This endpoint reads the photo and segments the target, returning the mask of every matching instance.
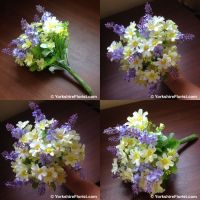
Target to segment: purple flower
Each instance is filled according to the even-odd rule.
[[[33,102],[31,102],[30,101],[29,106],[33,111],[32,114],[34,118],[35,116],[35,121],[38,122],[43,121],[41,120],[46,119],[46,117],[41,111],[41,110],[37,104]]]
[[[178,38],[180,41],[188,41],[193,40],[195,36],[193,35],[195,34],[188,34],[190,33],[185,34],[179,33]]]
[[[20,139],[25,132],[23,132],[25,131],[21,129],[17,127],[18,128],[15,128],[11,131],[12,137],[16,139]]]
[[[38,185],[38,193],[39,195],[43,195],[45,193],[46,189],[46,184],[42,182]]]
[[[12,50],[9,48],[3,48],[2,51],[2,53],[4,53],[8,55],[12,55]]]
[[[68,124],[73,128],[78,118],[78,114],[76,114],[78,113],[74,114],[71,116],[70,117],[67,123]]]
[[[36,9],[38,13],[44,13],[45,12],[45,8],[40,5],[36,5]]]
[[[42,22],[45,22],[48,18],[52,16],[53,15],[49,12],[47,12],[45,11],[42,16],[41,19]]]
[[[18,153],[17,153],[13,151],[10,152],[10,153],[7,151],[5,151],[1,153],[3,157],[7,160],[15,161],[18,156]]]
[[[133,54],[129,57],[128,61],[130,64],[136,59],[137,59],[141,58],[142,54],[138,52],[137,52]]]
[[[153,52],[154,50],[154,53],[155,57],[160,58],[163,56],[163,46],[162,45],[158,45],[154,48]]]
[[[39,15],[35,14],[37,15],[34,15],[34,22],[39,22],[40,20],[40,19]]]
[[[120,36],[124,34],[125,32],[125,27],[122,25],[114,24],[114,22],[109,22],[105,24],[105,27],[109,29],[114,30],[112,31]]]
[[[113,28],[113,31],[120,36],[124,34],[125,32],[125,27],[122,25],[115,24]]]
[[[139,174],[135,174],[132,178],[132,190],[134,194],[138,194],[140,192],[139,183],[140,179],[140,175]]]
[[[45,166],[51,163],[52,159],[53,158],[49,155],[44,153],[40,155],[40,160],[42,165]]]
[[[16,48],[14,48],[12,52],[13,57],[15,57],[19,59],[24,59],[25,57],[25,52],[20,49]]]
[[[26,20],[22,18],[21,23],[22,30],[26,30],[26,29],[29,25],[27,21]]]
[[[112,52],[108,52],[107,57],[108,55],[108,58],[112,61],[116,61],[116,62],[120,61],[123,55],[123,47],[121,47]]]
[[[80,164],[81,163],[76,163],[74,167],[72,168],[76,171],[77,171],[81,169],[82,168]]]
[[[105,25],[106,28],[111,29],[114,27],[114,22],[107,22]]]
[[[145,14],[148,15],[153,15],[152,9],[150,4],[147,2],[145,5]]]
[[[117,134],[115,132],[116,129],[114,128],[109,127],[110,128],[105,129],[103,133],[109,135]]]
[[[156,169],[152,170],[146,177],[147,183],[146,189],[146,192],[150,193],[152,192],[152,188],[153,184],[159,181],[163,175],[163,171],[160,169]]]
[[[130,69],[129,69],[124,77],[124,80],[128,81],[128,83],[131,79],[135,78],[136,72],[134,68]]]
[[[5,185],[10,188],[17,188],[22,187],[22,186],[27,184],[27,181],[23,181],[18,179],[16,179],[12,181],[8,181]]]
[[[14,126],[14,125],[7,123],[6,125],[6,129],[11,132],[15,127]]]

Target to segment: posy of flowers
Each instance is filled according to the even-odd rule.
[[[10,47],[3,49],[3,52],[8,54],[14,57],[16,63],[21,66],[25,66],[31,71],[41,71],[47,69],[52,72],[56,70],[63,70],[70,74],[79,84],[86,92],[88,95],[92,95],[92,90],[88,84],[78,75],[70,65],[68,59],[69,33],[69,23],[66,21],[63,22],[58,20],[53,14],[45,10],[43,6],[37,5],[36,10],[38,11],[38,15],[35,16],[34,22],[30,23],[30,24],[24,19],[21,20],[21,24],[23,33],[19,37],[15,39],[10,43]]]
[[[55,119],[48,120],[37,104],[31,102],[28,106],[33,110],[32,114],[35,119],[34,125],[27,121],[21,122],[20,120],[15,126],[11,124],[6,125],[7,130],[11,132],[12,137],[16,139],[16,141],[13,145],[14,150],[10,152],[4,151],[2,154],[6,160],[10,160],[12,169],[15,174],[15,179],[6,183],[7,187],[20,187],[27,184],[32,184],[32,188],[37,188],[40,195],[44,194],[46,187],[56,190],[56,184],[60,185],[65,183],[67,175],[65,169],[67,166],[73,170],[80,170],[81,168],[80,162],[84,160],[85,152],[85,145],[80,143],[80,136],[74,129],[74,125],[77,119],[77,114],[72,115],[65,124],[59,125],[58,121]]]
[[[177,163],[179,159],[178,151],[179,145],[198,139],[196,133],[179,140],[175,138],[173,133],[168,135],[163,134],[164,124],[157,126],[147,118],[148,112],[143,112],[143,110],[139,108],[138,112],[134,112],[133,115],[127,118],[128,121],[124,125],[119,125],[113,128],[109,128],[104,130],[105,134],[109,135],[108,141],[118,143],[118,144],[107,147],[108,151],[110,151],[114,156],[112,167],[112,172],[113,176],[120,179],[125,182],[130,182],[132,185],[132,190],[135,195],[141,192],[146,192],[152,195],[158,193],[162,193],[165,191],[164,186],[165,183],[168,179],[171,174],[176,173],[177,169]]]
[[[149,93],[152,94],[156,93],[160,82],[166,78],[168,73],[171,73],[173,77],[176,77],[178,68],[179,68],[178,63],[180,56],[177,50],[177,44],[182,41],[189,40],[193,39],[194,35],[190,34],[185,34],[181,33],[178,29],[178,25],[171,20],[165,20],[165,18],[161,16],[153,16],[152,9],[148,2],[145,6],[145,15],[141,18],[139,23],[131,22],[129,26],[125,27],[122,25],[116,24],[113,22],[108,22],[105,26],[109,29],[113,30],[121,39],[118,41],[113,41],[107,49],[107,55],[110,60],[120,63],[120,69],[126,72],[125,79],[129,81],[134,80],[136,84],[142,85],[149,88]]]

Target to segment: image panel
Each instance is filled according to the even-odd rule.
[[[99,0],[89,0],[85,1],[79,0],[75,1],[71,0],[53,0],[47,1],[43,0],[39,1],[31,0],[30,1],[22,0],[17,1],[11,0],[6,1],[0,1],[2,10],[0,14],[0,47],[1,51],[0,60],[1,64],[0,87],[0,99],[22,100],[31,99],[39,100],[44,99],[48,100],[52,99],[91,99],[96,100],[100,98],[100,63],[99,59],[100,55],[99,51],[100,47],[99,18]]]
[[[200,161],[199,156],[200,151],[199,147],[200,139],[199,141],[200,132],[199,123],[200,119],[197,114],[200,110],[200,101],[140,101],[136,102],[118,101],[105,101],[101,102],[101,197],[104,200],[131,200],[129,199],[142,200],[163,198],[170,199],[199,199],[200,177],[198,174]]]
[[[99,101],[93,101],[89,102],[83,101],[39,101],[35,102],[23,101],[0,101],[0,106],[1,112],[0,117],[1,123],[0,128],[1,132],[0,139],[0,150],[1,154],[0,159],[0,198],[8,200],[29,199],[39,200],[62,199],[79,199],[83,198],[92,199],[100,199],[100,130]]]
[[[198,1],[193,1],[155,0],[148,3],[144,0],[136,1],[126,0],[122,1],[118,0],[101,0],[101,99],[107,100],[126,99],[135,99],[139,100],[148,99],[200,99],[200,88],[199,69],[200,61],[198,60],[200,39],[199,40],[200,28],[199,14],[200,7],[195,5],[199,5]]]

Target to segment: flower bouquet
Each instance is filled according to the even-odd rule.
[[[177,171],[177,163],[179,159],[178,151],[179,145],[198,139],[197,135],[193,134],[180,140],[173,137],[174,134],[172,133],[167,136],[163,134],[164,124],[157,126],[147,119],[148,112],[144,112],[141,108],[139,111],[133,113],[133,116],[127,118],[128,122],[127,121],[124,125],[120,125],[113,128],[109,128],[103,131],[105,134],[109,135],[109,141],[117,141],[120,143],[116,146],[109,146],[107,150],[111,152],[117,157],[113,159],[112,170],[114,177],[119,177],[122,181],[126,182],[130,182],[132,185],[133,194],[137,194],[141,192],[145,192],[153,195],[157,193],[164,193],[164,183],[168,180],[169,176]]]
[[[152,10],[150,5],[148,2],[145,6],[145,15],[141,18],[139,23],[131,22],[129,26],[125,27],[122,25],[115,24],[112,22],[105,24],[106,27],[112,30],[120,37],[120,41],[113,41],[107,49],[108,53],[107,54],[108,58],[112,61],[120,62],[120,69],[126,72],[125,80],[129,81],[133,79],[137,84],[142,85],[149,88],[149,94],[155,94],[161,81],[166,78],[168,73],[171,73],[175,78],[177,75],[178,66],[177,62],[179,61],[180,57],[177,51],[177,45],[180,41],[189,40],[193,39],[194,35],[190,34],[183,34],[178,30],[178,26],[171,20],[165,20],[164,17],[158,16],[153,16]]]
[[[16,63],[21,66],[26,66],[31,71],[41,71],[47,68],[50,72],[54,72],[56,70],[63,70],[69,73],[80,85],[87,93],[88,95],[92,95],[92,91],[89,85],[83,80],[79,76],[69,64],[68,59],[69,33],[68,26],[69,28],[69,23],[60,21],[51,13],[46,11],[42,6],[38,5],[36,8],[40,16],[36,15],[35,17],[35,21],[29,24],[26,20],[22,19],[21,24],[23,32],[18,38],[13,40],[10,44],[10,48],[3,49],[3,52],[8,54],[14,57]]]
[[[77,114],[72,115],[68,121],[68,122],[60,126],[58,125],[58,121],[54,119],[48,120],[41,111],[37,104],[31,102],[30,107],[33,111],[33,115],[35,118],[35,123],[32,125],[27,121],[17,123],[16,128],[11,124],[6,125],[7,130],[11,132],[13,139],[14,137],[17,141],[13,144],[14,150],[10,152],[4,151],[2,154],[6,160],[10,160],[13,171],[16,175],[15,179],[6,183],[7,186],[12,187],[19,187],[31,183],[33,188],[37,188],[40,195],[44,194],[46,186],[47,186],[55,190],[58,183],[60,185],[64,183],[67,175],[65,171],[65,166],[75,170],[81,170],[80,162],[84,160],[85,150],[85,145],[80,143],[80,136],[73,128],[77,118]]]

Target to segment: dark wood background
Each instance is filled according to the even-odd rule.
[[[71,66],[92,88],[95,95],[99,98],[100,92],[100,71],[99,50],[100,46],[99,19],[99,0],[89,0],[85,1],[81,0],[8,0],[0,0],[1,11],[0,14],[0,49],[5,48],[9,42],[17,37],[22,33],[20,23],[21,19],[24,18],[28,20],[28,22],[32,22],[33,18],[36,13],[35,6],[40,4],[46,8],[46,10],[52,12],[59,20],[68,20],[70,24],[70,36],[69,59]],[[61,72],[56,72],[53,76],[49,71],[31,73],[25,68],[18,67],[14,62],[13,58],[4,54],[1,51],[0,56],[0,99],[51,99],[50,95],[73,95],[75,94],[80,95],[85,94],[81,88],[68,75]]]
[[[175,137],[179,139],[193,133],[200,135],[200,115],[199,117],[200,109],[200,101],[166,101],[143,101],[101,111],[101,133],[106,128],[115,126],[118,124],[122,124],[126,122],[126,118],[136,111],[140,108],[149,112],[149,119],[157,124],[162,123],[166,124],[165,135],[171,132],[175,132]],[[165,195],[197,195],[200,199],[200,156],[200,139],[197,141],[182,152],[178,164],[178,170],[176,175],[172,175],[167,183]],[[103,200],[134,200],[130,185],[123,184],[121,180],[112,178],[111,170],[113,155],[106,151],[106,147],[109,145],[107,136],[102,134],[101,141],[101,196]],[[134,199],[142,200],[152,199],[146,194],[142,194]]]
[[[135,83],[124,81],[123,78],[124,72],[119,71],[119,64],[110,62],[106,56],[107,48],[111,43],[114,40],[118,41],[118,36],[111,31],[105,28],[104,24],[111,21],[121,24],[125,26],[129,25],[130,21],[134,21],[139,22],[140,17],[144,15],[144,5],[115,15],[101,20],[101,26],[101,90],[101,99],[138,99],[142,100],[144,99],[148,99],[147,91],[144,87],[136,85]],[[199,76],[200,72],[200,62],[199,58],[200,50],[200,23],[199,19],[194,16],[192,12],[191,12],[185,8],[175,0],[158,0],[151,3],[153,10],[154,14],[157,15],[163,16],[167,19],[171,19],[177,23],[181,32],[186,33],[193,33],[196,37],[193,41],[189,41],[179,45],[179,51],[182,56],[180,63],[181,70],[185,77],[196,85],[200,86],[200,80]],[[161,84],[160,91],[157,93],[164,94],[173,94],[164,84]],[[108,5],[109,7],[109,1],[107,1]]]
[[[90,103],[81,101],[47,101],[41,104],[41,109],[46,115],[48,119],[54,118],[58,120],[62,123],[67,121],[72,114],[77,113],[79,117],[75,126],[76,131],[80,134],[81,138],[81,142],[86,145],[86,156],[82,166],[87,180],[89,180],[95,183],[98,183],[100,179],[100,160],[99,156],[100,152],[99,148],[100,136],[100,125],[99,106],[99,102],[94,102]],[[21,189],[17,190],[7,188],[4,184],[9,180],[14,180],[14,175],[10,166],[10,162],[4,160],[0,155],[0,200],[21,200],[25,199],[34,200],[38,199],[43,200],[47,200],[51,199],[49,195],[55,194],[62,195],[70,194],[65,187],[57,187],[56,193],[48,189],[45,195],[40,197],[37,193],[37,191],[32,189],[30,185],[26,186]],[[12,150],[13,139],[11,137],[10,133],[6,131],[5,126],[7,122],[15,124],[19,121],[27,120],[34,121],[30,109],[12,118],[1,123],[0,128],[0,152],[7,150]]]

